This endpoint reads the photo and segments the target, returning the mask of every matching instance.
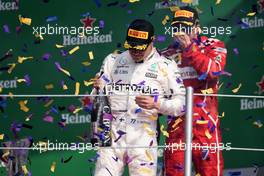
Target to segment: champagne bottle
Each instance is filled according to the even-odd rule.
[[[91,114],[92,131],[92,135],[91,142],[94,146],[97,143],[98,147],[104,147],[111,146],[111,123],[112,119],[111,110],[107,96],[105,96],[105,89],[101,89],[97,88],[96,94],[99,95],[94,98],[93,102],[93,106]]]

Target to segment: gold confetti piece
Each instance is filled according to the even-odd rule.
[[[83,109],[84,108],[76,108],[73,112],[73,114],[75,114],[79,112],[79,111]]]
[[[179,10],[180,8],[177,6],[171,6],[170,9],[170,11],[174,12]]]
[[[212,88],[208,88],[210,89],[201,90],[202,94],[212,94],[213,93],[213,89]]]
[[[216,0],[216,3],[215,4],[217,5],[221,3],[221,0]]]
[[[184,121],[180,118],[176,119],[178,120],[175,120],[174,124],[172,126],[173,130],[180,122]]]
[[[11,99],[15,98],[13,97],[13,93],[11,92],[10,92],[8,94]]]
[[[221,86],[222,87],[224,83],[223,82],[218,86],[218,90],[220,90]]]
[[[84,79],[84,84],[85,86],[89,86],[93,84],[95,82],[93,81],[85,81]]]
[[[44,106],[45,107],[47,107],[51,105],[54,101],[53,99],[49,100]]]
[[[0,140],[3,140],[4,138],[4,134],[0,134]]]
[[[0,85],[0,93],[2,93],[3,89]]]
[[[75,136],[78,138],[83,141],[85,141],[85,139],[84,138],[80,136]]]
[[[67,85],[64,84],[63,86],[63,90],[67,90],[68,89]]]
[[[138,2],[141,0],[129,0],[129,3],[133,3]]]
[[[80,83],[78,82],[76,82],[75,87],[75,95],[79,95],[80,85]]]
[[[61,71],[66,74],[66,75],[71,76],[70,72],[62,68],[60,68],[60,72]]]
[[[212,137],[208,129],[205,131],[206,138],[207,137],[209,139],[213,138]]]
[[[18,63],[22,64],[25,60],[32,59],[34,58],[32,57],[24,57],[18,56]]]
[[[54,88],[53,84],[47,84],[49,85],[45,85],[45,87],[48,91],[49,90]]]
[[[147,131],[150,136],[156,135],[154,134],[156,133],[152,130],[151,129],[151,128],[147,126],[149,125],[145,123],[143,124],[143,128]]]
[[[160,129],[164,136],[169,137],[169,133],[168,132],[164,130],[164,125],[161,125]]]
[[[192,0],[182,0],[182,3],[192,3],[194,1]]]
[[[75,47],[69,51],[69,53],[70,55],[77,51],[77,49],[78,51],[80,47],[78,46]]]
[[[247,16],[253,16],[257,13],[255,12],[250,12],[252,13],[248,13]]]
[[[23,172],[25,175],[28,174],[28,171],[26,166],[24,164],[22,167]]]
[[[29,110],[29,108],[25,105],[27,104],[27,100],[23,101],[19,101],[20,109],[21,110],[25,112],[28,112]]]
[[[166,25],[167,21],[168,23],[169,17],[167,14],[162,21],[162,24],[165,25]]]
[[[153,157],[151,155],[148,151],[149,150],[145,150],[145,153],[149,161],[153,161]]]
[[[93,60],[94,58],[93,52],[92,51],[88,52],[88,53],[90,60]]]
[[[232,90],[233,93],[237,93],[241,87],[242,86],[241,82],[238,87]]]
[[[222,112],[222,114],[217,116],[220,118],[223,118],[225,116],[225,112]]]
[[[13,63],[11,64],[7,64],[11,66],[10,67],[7,72],[9,73],[7,74],[11,74],[14,69],[16,65],[17,64]]]
[[[30,18],[26,18],[21,16],[21,15],[17,16],[19,17],[19,20],[21,24],[31,25],[32,19]]]
[[[52,171],[50,172],[55,172],[56,166],[56,162],[53,162],[50,169]]]
[[[10,152],[8,151],[6,152],[2,155],[2,158],[4,158],[8,156],[9,156]]]
[[[198,120],[197,119],[196,124],[202,124],[200,125],[207,124],[208,124],[208,120]]]
[[[87,61],[86,62],[82,62],[82,63],[84,66],[88,66],[92,64]]]
[[[18,83],[25,82],[27,81],[24,79],[17,79],[17,81]]]
[[[158,116],[150,116],[149,119],[155,121],[158,119]]]
[[[56,48],[63,48],[65,46],[57,44],[56,45],[55,44]]]

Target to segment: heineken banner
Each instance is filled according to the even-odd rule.
[[[189,0],[77,0],[73,1],[67,0],[0,0],[0,95],[0,133],[1,153],[0,176],[8,175],[8,169],[19,171],[25,175],[43,176],[50,175],[62,176],[81,175],[93,175],[98,154],[89,142],[91,133],[90,128],[92,101],[89,96],[73,96],[91,93],[94,75],[99,71],[104,59],[108,54],[122,52],[128,26],[134,19],[145,19],[151,22],[155,29],[155,47],[159,50],[166,48],[172,41],[173,30],[170,26],[175,10],[182,6],[188,5],[194,7],[199,13],[202,35],[212,38],[216,38],[224,42],[227,49],[227,61],[225,69],[219,83],[219,94],[228,96],[219,96],[219,117],[223,142],[230,150],[223,150],[225,174],[250,175],[257,175],[264,163],[264,99],[257,96],[263,96],[264,88],[264,0],[258,0],[249,1],[243,0],[236,1],[220,0],[211,1]],[[163,148],[159,148],[159,172],[163,167]],[[165,131],[167,119],[162,115],[159,120]],[[165,133],[161,133],[160,146],[164,145]],[[15,151],[6,149],[6,147],[22,147]],[[21,161],[17,164],[15,156],[19,156]],[[129,175],[127,167],[123,175]],[[47,150],[46,146],[52,147],[52,150]],[[67,146],[71,146],[71,150],[67,150]],[[241,97],[237,95],[251,95]],[[189,72],[184,74],[193,74]]]

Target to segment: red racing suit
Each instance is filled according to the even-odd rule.
[[[161,52],[162,55],[168,58],[173,59],[177,62],[180,69],[180,73],[178,73],[183,81],[185,86],[186,87],[190,86],[194,88],[194,93],[202,93],[203,90],[207,90],[211,93],[217,94],[218,88],[218,82],[219,76],[223,73],[226,62],[226,55],[227,51],[225,48],[224,43],[216,39],[213,39],[202,36],[198,42],[193,42],[186,50],[182,51],[171,46]],[[223,146],[222,142],[219,122],[218,117],[218,104],[217,97],[209,96],[194,96],[193,113],[193,136],[192,147],[193,162],[195,166],[196,173],[202,176],[223,176],[223,161],[221,149],[200,148],[196,146],[206,146],[210,147]],[[165,170],[166,176],[184,176],[184,151],[185,150],[173,147],[165,151]],[[184,130],[184,117],[173,117],[168,123],[168,129],[169,137],[166,141],[167,145],[178,144],[184,144],[185,140]]]

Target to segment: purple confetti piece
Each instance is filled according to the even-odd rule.
[[[232,74],[228,72],[224,71],[223,70],[221,74],[227,76],[232,76]]]
[[[99,23],[99,27],[100,29],[104,28],[105,24],[103,20],[100,20]]]
[[[53,22],[58,20],[57,16],[50,16],[46,18],[46,22]]]
[[[77,108],[73,105],[71,105],[68,107],[68,111],[71,113],[75,111],[74,110]]]
[[[231,81],[230,83],[229,81],[226,86],[226,88],[230,88],[232,85]]]
[[[112,121],[113,117],[112,114],[106,113],[104,113],[103,116],[104,119],[107,119]]]
[[[10,31],[9,26],[5,24],[4,26],[3,24],[3,31],[6,33],[10,33]]]
[[[68,51],[62,49],[60,50],[61,56],[63,56],[64,57],[68,55]]]
[[[207,76],[207,73],[204,73],[198,77],[198,80],[202,81],[200,80],[205,80]]]
[[[60,71],[62,69],[59,63],[60,62],[55,62],[55,65],[58,71],[59,70]]]
[[[166,36],[162,35],[158,35],[157,37],[157,41],[160,42],[165,42],[166,40]]]
[[[209,154],[209,150],[207,149],[203,150],[202,151],[202,160],[206,160]]]
[[[101,6],[101,1],[99,0],[94,0],[95,3],[98,8],[102,7]]]
[[[197,103],[196,106],[199,107],[206,107],[206,103],[204,102],[200,103]]]
[[[42,119],[46,122],[53,123],[53,117],[51,116],[46,116]]]
[[[177,78],[176,81],[178,84],[179,84],[183,82],[181,78]]]
[[[113,141],[116,142],[122,137],[122,136],[126,134],[127,133],[121,130],[119,130],[118,129],[117,134],[119,134],[119,137],[118,138]]]
[[[132,10],[128,10],[127,12],[128,14],[132,14]]]
[[[213,72],[211,73],[215,76],[218,76],[222,74],[222,71],[217,71],[219,72]]]
[[[54,114],[58,114],[59,113],[56,107],[52,106],[51,108],[51,112],[56,113]]]
[[[49,59],[51,56],[51,54],[49,53],[45,53],[42,57],[43,60],[45,61],[49,60]]]
[[[29,75],[25,75],[24,78],[26,81],[26,85],[29,86],[31,85],[31,81]]]
[[[101,76],[101,77],[105,82],[109,83],[111,81],[104,75]]]
[[[145,81],[141,81],[138,85],[144,85],[145,83]]]
[[[236,55],[240,54],[239,53],[238,49],[236,48],[233,49],[233,50]]]

